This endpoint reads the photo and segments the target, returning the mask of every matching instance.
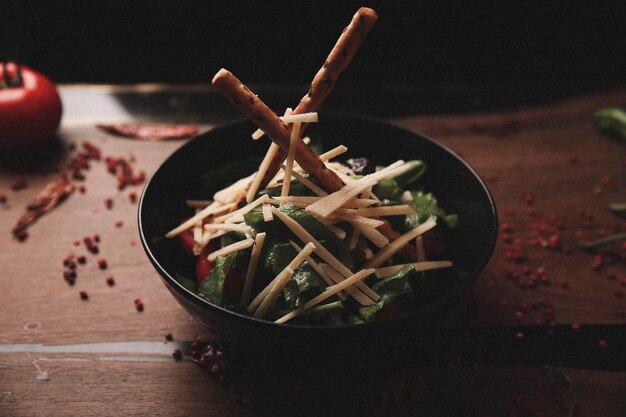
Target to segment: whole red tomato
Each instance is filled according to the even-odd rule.
[[[62,112],[62,106],[60,98],[54,84],[45,76],[25,66],[18,66],[12,63],[0,66],[0,151],[12,151],[32,149],[48,142],[54,135],[60,123]]]

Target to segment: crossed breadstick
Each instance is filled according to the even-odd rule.
[[[307,93],[293,112],[295,114],[317,111],[325,99],[330,93],[341,72],[349,65],[366,35],[374,25],[378,17],[375,11],[369,8],[362,7],[355,14],[350,23],[344,30],[323,65],[315,76]],[[268,184],[278,171],[287,154],[289,141],[289,128],[257,97],[234,76],[223,68],[214,77],[212,85],[224,92],[242,114],[248,117],[275,142],[280,146],[279,150],[271,161],[259,188],[263,188]],[[319,181],[323,188],[330,192],[336,191],[343,186],[343,182],[332,171],[328,170],[315,154],[300,140],[297,145],[295,158],[302,167]]]
[[[292,114],[298,114],[317,111],[323,102],[332,90],[339,76],[349,65],[367,34],[376,22],[378,17],[375,11],[369,8],[362,7],[356,12],[348,26],[344,30],[322,66],[315,76],[306,95],[302,99]],[[260,189],[264,188],[274,177],[279,170],[282,163],[285,159],[287,153],[281,149],[272,160],[260,184]],[[301,135],[306,127],[302,125]]]
[[[212,85],[221,90],[235,106],[240,113],[250,119],[274,141],[285,153],[289,150],[290,138],[290,130],[271,109],[230,72],[222,68],[213,78]],[[335,192],[344,186],[343,182],[334,172],[327,168],[321,160],[303,141],[299,140],[296,147],[295,158],[305,171],[317,179],[321,186],[329,192]]]

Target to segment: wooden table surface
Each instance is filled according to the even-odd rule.
[[[144,142],[111,136],[96,129],[93,123],[126,120],[190,122],[175,98],[155,110],[150,107],[151,97],[160,104],[167,95],[144,88],[125,88],[123,101],[118,90],[68,86],[62,89],[66,112],[60,133],[61,149],[25,167],[5,158],[0,173],[0,191],[8,200],[0,209],[0,416],[94,415],[211,416],[290,415],[412,415],[567,416],[574,401],[573,416],[626,416],[626,266],[623,258],[593,270],[594,254],[580,250],[576,242],[626,229],[624,220],[608,211],[610,202],[626,202],[626,143],[599,134],[589,122],[593,110],[606,105],[626,105],[626,88],[511,109],[429,115],[386,112],[392,122],[431,135],[463,155],[487,181],[497,204],[502,230],[492,260],[472,288],[469,313],[472,325],[469,338],[474,355],[420,370],[412,370],[400,379],[364,389],[346,389],[337,404],[310,408],[285,403],[286,396],[243,380],[225,384],[187,358],[176,362],[170,354],[175,347],[187,352],[191,342],[212,337],[174,301],[149,263],[139,243],[135,205],[128,194],[141,191],[141,185],[118,191],[103,162],[93,162],[84,182],[86,193],[75,192],[66,202],[34,224],[26,242],[13,240],[10,231],[28,202],[59,173],[41,170],[41,164],[63,161],[71,154],[66,145],[87,140],[102,149],[103,156],[134,158],[133,168],[150,173],[184,141]],[[193,120],[205,131],[215,123],[235,116],[219,103],[211,114],[211,103],[219,102],[214,92],[204,91],[208,113]],[[78,266],[76,284],[70,287],[63,278],[63,259],[70,253],[87,256],[87,264]],[[93,255],[73,242],[97,234],[101,238],[99,255]],[[20,176],[27,181],[27,188],[15,192],[10,187]],[[245,408],[234,393],[250,397],[254,406]],[[98,257],[106,258],[109,267],[102,271],[97,264]],[[142,299],[145,311],[136,311],[134,299]],[[171,332],[175,341],[165,342],[164,334]],[[106,198],[113,198],[113,208],[105,208]],[[87,301],[80,299],[81,289],[90,294]],[[114,287],[105,283],[108,276],[114,277]]]

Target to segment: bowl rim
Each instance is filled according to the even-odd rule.
[[[309,325],[286,323],[278,324],[274,322],[252,317],[211,303],[181,285],[160,263],[150,249],[149,244],[145,236],[142,218],[145,197],[155,177],[169,160],[179,153],[185,152],[185,148],[209,135],[244,124],[253,124],[249,119],[241,118],[215,126],[209,130],[190,139],[167,156],[154,170],[144,185],[139,201],[137,211],[138,229],[142,246],[148,258],[161,277],[168,283],[168,291],[172,287],[177,288],[177,293],[200,308],[207,309],[213,313],[230,319],[265,327],[273,331],[344,332],[350,329],[368,329],[397,323],[421,316],[425,316],[430,312],[437,309],[444,303],[456,298],[472,285],[484,269],[491,257],[497,241],[498,227],[498,218],[495,201],[485,181],[469,163],[448,146],[420,132],[400,126],[390,121],[370,116],[346,112],[328,111],[320,111],[320,120],[325,116],[336,118],[347,118],[362,122],[383,125],[389,128],[395,129],[420,138],[443,150],[462,164],[478,183],[485,193],[491,210],[490,214],[492,230],[489,244],[479,262],[463,285],[458,286],[430,304],[418,310],[405,313],[391,319],[382,321],[373,320],[358,324],[349,324],[342,326]]]

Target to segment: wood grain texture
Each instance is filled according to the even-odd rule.
[[[626,147],[623,142],[605,136],[593,127],[590,120],[592,112],[600,106],[626,104],[626,91],[617,91],[570,100],[548,106],[525,109],[510,112],[454,116],[412,117],[395,120],[397,124],[422,132],[439,140],[461,154],[479,173],[487,183],[494,196],[501,223],[506,222],[512,226],[512,235],[523,247],[528,260],[522,263],[534,269],[544,268],[551,281],[549,286],[541,285],[536,289],[520,289],[514,280],[501,278],[504,265],[513,263],[504,259],[507,246],[502,240],[502,233],[491,261],[474,288],[480,324],[508,325],[531,324],[544,316],[530,307],[542,301],[552,303],[557,323],[625,323],[626,317],[615,312],[626,307],[626,299],[620,296],[623,286],[610,276],[626,276],[626,268],[623,262],[610,265],[599,273],[591,269],[592,257],[576,247],[576,231],[582,231],[591,236],[599,229],[608,225],[623,231],[626,226],[623,220],[608,211],[609,202],[626,201]],[[527,243],[532,238],[533,225],[544,223],[548,215],[555,215],[565,226],[558,231],[562,244],[562,250],[552,250]],[[596,226],[586,229],[580,210],[586,210],[596,218]],[[521,318],[515,316],[520,300],[528,304],[530,311]],[[610,176],[617,187],[612,191],[601,181],[604,175]],[[534,195],[535,203],[530,206],[521,200],[525,192]],[[558,283],[567,280],[567,289]],[[527,214],[529,208],[535,211],[535,215]],[[579,158],[577,163],[570,162],[573,157]]]
[[[494,257],[471,291],[477,325],[516,326],[544,318],[544,307],[532,308],[542,302],[553,305],[555,321],[560,324],[624,324],[625,318],[615,311],[626,306],[619,281],[609,277],[626,275],[624,263],[616,263],[597,273],[590,268],[591,256],[574,247],[575,232],[583,227],[579,209],[590,211],[600,224],[623,225],[606,208],[610,201],[626,201],[626,146],[597,132],[590,124],[590,112],[603,105],[626,104],[626,90],[617,90],[545,106],[498,113],[404,117],[393,122],[428,134],[463,154],[489,184],[498,206],[501,220],[512,224],[514,238],[520,240],[528,258],[525,264],[535,269],[543,266],[553,285],[521,290],[515,282],[502,276],[506,243],[499,241]],[[5,168],[0,171],[0,190],[9,200],[0,210],[0,346],[19,344],[67,345],[89,343],[149,341],[162,342],[168,331],[179,341],[193,341],[198,336],[206,340],[213,337],[177,305],[149,263],[139,243],[135,206],[127,196],[141,187],[119,191],[103,163],[94,162],[87,174],[85,194],[76,193],[30,228],[30,239],[20,244],[9,235],[24,206],[56,175],[18,172]],[[0,349],[0,416],[47,415],[175,415],[244,416],[252,414],[232,400],[230,391],[189,361],[173,362],[168,355],[118,354],[114,355],[9,353]],[[508,415],[517,412],[511,402],[519,397],[528,409],[551,415],[565,415],[544,389],[543,378],[536,368],[499,367],[424,371],[419,403],[405,402],[386,411],[390,415],[455,415],[457,404],[475,403],[486,415]],[[576,416],[624,416],[623,392],[626,385],[624,374],[569,369],[581,403]],[[102,149],[104,155],[136,157],[135,169],[150,172],[184,141],[150,143],[114,138],[89,126],[64,128],[60,134],[63,143],[89,140]],[[528,244],[531,222],[554,213],[566,226],[558,232],[571,254]],[[63,260],[69,252],[87,255],[87,265],[79,265],[76,286],[70,287],[63,279]],[[266,387],[247,387],[261,406],[255,414],[268,415],[275,397],[267,394]],[[100,255],[92,255],[73,242],[93,233],[101,236]],[[538,217],[528,216],[522,194],[533,193]],[[17,176],[25,176],[30,186],[15,193],[9,186]],[[38,380],[33,360],[49,373],[49,381]],[[602,181],[602,175],[610,175],[618,188],[612,192]],[[98,258],[105,257],[109,266],[104,272],[95,265]],[[145,311],[135,311],[134,298],[143,299]],[[517,318],[520,301],[529,304],[528,311]],[[104,200],[110,196],[115,201],[111,210],[105,209]],[[117,284],[109,288],[104,279],[111,274]],[[80,300],[79,290],[88,291],[89,301]],[[349,398],[362,406],[362,397],[356,394]],[[571,154],[580,159],[575,165],[569,161]],[[567,289],[557,282],[567,279]],[[334,411],[350,414],[340,407]]]

